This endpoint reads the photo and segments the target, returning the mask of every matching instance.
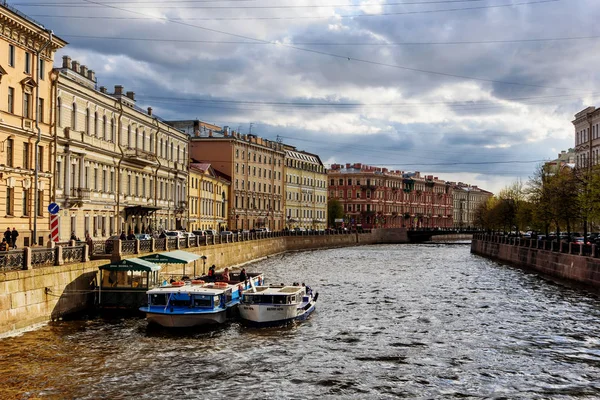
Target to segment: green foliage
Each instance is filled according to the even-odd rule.
[[[342,205],[339,200],[330,198],[328,201],[328,226],[335,226],[335,219],[339,219],[343,218],[344,214],[344,210]]]

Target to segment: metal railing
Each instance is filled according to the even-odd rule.
[[[50,265],[55,265],[56,259],[56,253],[55,249],[41,248],[31,248],[31,264],[33,268]]]
[[[488,234],[479,233],[473,235],[473,239],[489,242],[508,245],[535,249],[554,252],[588,257],[599,258],[600,256],[600,250],[597,245],[563,241],[538,239],[534,239],[515,237],[510,237],[502,235]]]
[[[0,253],[0,265],[2,270],[20,270],[25,268],[25,261],[24,250],[13,250],[9,251]]]
[[[80,262],[84,262],[84,246],[77,246],[75,247],[71,247],[63,248],[62,251],[63,262],[67,263]]]

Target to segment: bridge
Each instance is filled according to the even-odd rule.
[[[445,236],[450,239],[452,235],[472,235],[476,233],[481,233],[481,230],[471,229],[418,229],[412,230],[408,229],[407,234],[408,238],[411,243],[420,243],[432,240],[432,237]]]

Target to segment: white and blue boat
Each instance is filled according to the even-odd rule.
[[[289,286],[281,285],[274,285],[270,286],[263,286],[253,287],[247,290],[243,291],[242,300],[238,310],[243,321],[253,324],[264,325],[269,325],[284,324],[296,320],[306,320],[315,309],[318,293],[313,294],[311,289],[305,286],[293,285]]]
[[[140,311],[144,312],[149,323],[154,323],[166,327],[181,328],[224,323],[232,309],[238,306],[242,291],[262,281],[262,275],[258,274],[244,282],[218,282],[210,283],[200,280],[194,280],[185,282],[179,281],[147,291],[148,301],[147,306],[140,307]]]

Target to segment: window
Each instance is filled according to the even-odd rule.
[[[71,125],[71,129],[74,130],[78,129],[77,128],[77,106],[75,102],[72,105]]]
[[[98,190],[98,168],[94,168],[93,186],[94,190]]]
[[[31,94],[29,93],[24,93],[23,96],[23,117],[26,118],[31,118]]]
[[[61,118],[62,103],[61,98],[58,98],[57,101],[57,116],[56,114],[57,119],[57,123],[60,128],[62,125],[62,116]]]
[[[98,129],[98,124],[99,122],[98,117],[98,113],[96,112],[95,111],[94,116],[93,123],[94,133],[96,137],[100,138],[100,129]]]
[[[43,190],[39,190],[38,193],[38,211],[37,209],[38,216],[43,216],[44,210],[44,199],[43,194],[44,194]]]
[[[10,113],[14,113],[14,88],[10,87],[8,89],[8,112]]]
[[[31,74],[31,60],[32,56],[31,53],[27,52],[25,52],[25,59],[24,72],[27,74]]]
[[[38,146],[38,171],[42,171],[43,159],[44,153],[43,149],[44,150],[42,146]]]
[[[10,67],[14,67],[15,65],[15,46],[11,44],[9,44],[9,54],[8,63]]]
[[[105,140],[109,140],[108,136],[107,135],[107,119],[106,115],[103,116],[102,125],[102,136],[104,139]]]
[[[45,70],[45,64],[44,62],[40,57],[39,62],[39,78],[40,80],[44,80]]]
[[[39,98],[38,109],[38,117],[40,122],[43,122],[44,120],[44,100],[43,98]]]
[[[86,110],[86,124],[85,126],[86,134],[90,135],[91,133],[90,121],[91,117],[89,108],[87,109]]]
[[[28,216],[29,214],[29,190],[24,188],[23,190],[22,197],[22,215],[24,216]]]
[[[13,198],[14,188],[10,187],[7,187],[6,192],[6,214],[9,215],[13,215],[14,209]]]
[[[153,133],[150,133],[149,144],[149,151],[153,153],[154,153],[154,140],[152,134]]]
[[[62,188],[63,187],[62,182],[63,184],[62,173],[62,165],[61,161],[57,161],[56,166],[56,180],[58,188]]]
[[[24,144],[23,142],[23,168],[26,169],[30,169],[30,164],[29,147],[29,143],[25,142]]]
[[[6,144],[7,165],[7,166],[12,167],[13,167],[13,162],[14,156],[13,158],[14,146],[14,140],[12,139],[7,139]]]

